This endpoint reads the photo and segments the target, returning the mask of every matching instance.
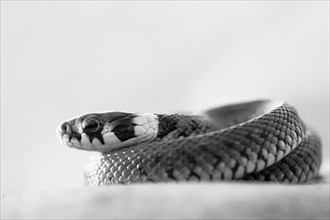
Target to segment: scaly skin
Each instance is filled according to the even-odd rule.
[[[321,142],[317,134],[306,127],[294,108],[286,103],[263,100],[216,108],[205,112],[202,116],[170,115],[155,114],[158,121],[157,135],[153,140],[123,147],[114,148],[110,150],[104,150],[105,146],[101,146],[103,153],[87,165],[85,172],[85,185],[103,185],[151,182],[190,181],[243,180],[254,180],[288,182],[306,182],[317,176],[321,162]],[[61,135],[63,136],[64,130],[69,130],[68,125],[73,126],[82,122],[85,118],[79,118],[62,126]]]

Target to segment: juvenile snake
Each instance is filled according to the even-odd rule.
[[[57,128],[57,135],[63,143],[73,148],[102,152],[88,164],[85,170],[85,185],[99,185],[122,184],[142,182],[199,181],[234,180],[255,180],[298,183],[310,181],[318,175],[321,162],[321,142],[317,133],[307,127],[298,115],[294,107],[284,102],[269,100],[259,100],[250,102],[235,104],[212,109],[197,115],[169,114],[143,114],[124,112],[90,113],[64,122]]]

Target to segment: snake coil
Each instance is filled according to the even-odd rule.
[[[255,101],[229,105],[205,111],[199,115],[165,114],[143,114],[124,112],[90,113],[64,122],[57,128],[57,135],[69,147],[93,151],[101,151],[100,155],[92,159],[85,169],[85,185],[103,185],[151,182],[196,181],[237,180],[271,181],[296,183],[309,181],[315,178],[318,174],[321,163],[321,141],[316,132],[306,126],[299,116],[295,108],[284,102],[269,100],[259,100]]]

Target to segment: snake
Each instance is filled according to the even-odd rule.
[[[322,159],[321,149],[322,145],[321,138],[315,130],[305,124],[298,114],[295,107],[285,102],[271,99],[262,99],[224,105],[193,114],[176,113],[172,114],[144,113],[117,111],[90,113],[64,121],[56,128],[56,134],[62,143],[71,148],[89,151],[99,152],[87,164],[84,170],[84,181],[87,186],[100,186],[118,184],[130,184],[139,183],[225,181],[261,181],[266,182],[301,183],[312,181],[318,177]]]

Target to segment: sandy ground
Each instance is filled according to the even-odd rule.
[[[329,219],[329,177],[317,183],[305,185],[295,185],[239,182],[205,183],[140,184],[125,186],[121,185],[108,187],[79,188],[57,191],[45,191],[32,194],[12,194],[3,196],[1,203],[1,219],[132,219],[167,219],[171,218],[194,219],[309,219]]]

